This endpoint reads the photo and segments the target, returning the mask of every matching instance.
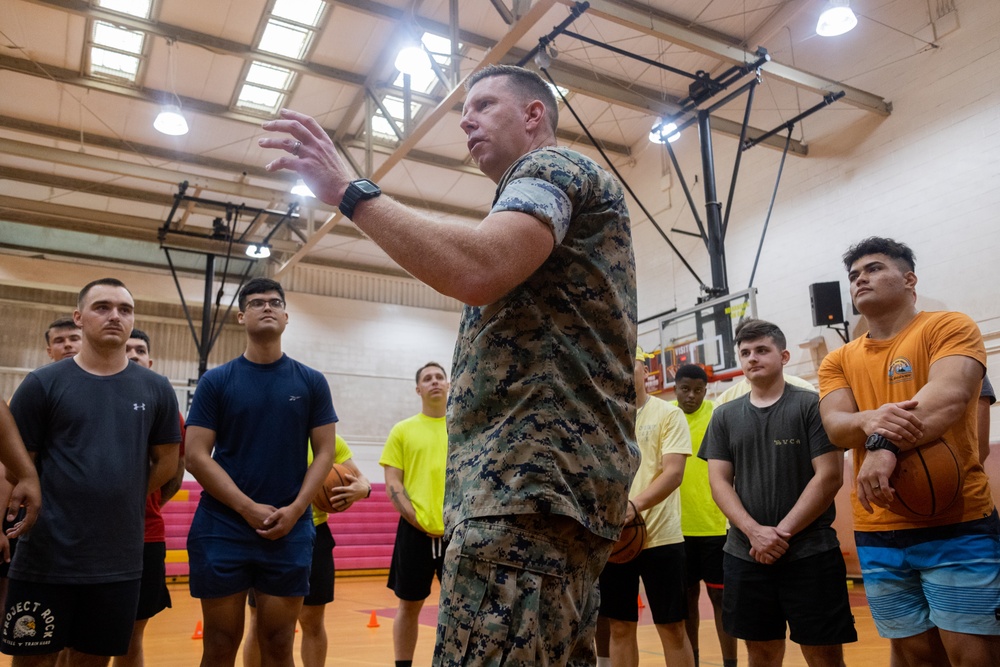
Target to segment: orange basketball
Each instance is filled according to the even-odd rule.
[[[909,518],[920,519],[931,517],[949,508],[960,495],[963,478],[963,473],[956,453],[948,443],[940,439],[914,449],[902,452],[898,455],[896,468],[890,477],[890,483],[895,492],[894,498],[889,507],[893,512]]]
[[[321,510],[328,513],[334,513],[343,511],[349,508],[352,503],[340,503],[335,507],[331,504],[329,499],[333,489],[339,487],[348,486],[349,482],[346,479],[346,475],[352,474],[349,468],[341,464],[334,463],[322,486],[313,499],[312,503]]]
[[[637,557],[644,547],[647,535],[646,526],[641,514],[636,513],[634,520],[623,527],[620,537],[614,546],[608,562],[619,564],[627,563]]]

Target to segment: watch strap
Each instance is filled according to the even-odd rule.
[[[349,219],[353,219],[356,205],[361,201],[374,198],[380,195],[381,191],[378,186],[368,179],[358,179],[349,183],[341,202],[338,207],[341,213]],[[363,183],[369,188],[366,190],[362,189],[358,183]]]
[[[867,437],[865,444],[865,449],[868,451],[873,451],[883,449],[898,455],[901,449],[898,447],[885,437],[878,434],[873,434]]]

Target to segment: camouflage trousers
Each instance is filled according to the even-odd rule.
[[[546,666],[595,664],[594,634],[600,599],[597,582],[614,543],[591,533],[574,520],[564,516],[531,514],[470,519],[456,526],[445,554],[434,662],[439,667],[467,665]]]

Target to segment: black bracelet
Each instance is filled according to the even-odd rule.
[[[370,498],[372,490],[372,486],[370,485],[369,484],[368,489],[365,498]]]

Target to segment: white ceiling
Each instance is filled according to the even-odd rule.
[[[261,166],[274,157],[257,147],[261,120],[231,110],[248,59],[262,56],[253,47],[271,3],[266,0],[155,0],[152,21],[120,20],[150,32],[137,86],[110,83],[85,76],[87,41],[92,20],[114,16],[83,0],[4,0],[0,5],[0,249],[153,265],[164,263],[156,233],[169,214],[178,181],[190,182],[188,193],[212,200],[282,211],[299,199],[289,194],[290,177],[265,174]],[[765,69],[749,125],[767,131],[822,100],[822,91],[846,90],[849,96],[795,126],[796,149],[803,153],[811,143],[829,141],[866,116],[887,114],[890,107],[879,91],[894,90],[892,64],[923,50],[934,37],[930,11],[923,0],[854,0],[861,21],[856,31],[835,39],[816,37],[814,28],[823,0],[596,0],[568,28],[590,39],[689,72],[704,70],[716,77],[763,45],[774,60]],[[571,13],[566,0],[420,0],[331,1],[306,62],[292,65],[298,73],[286,106],[314,115],[364,172],[365,166],[366,89],[381,98],[397,75],[392,63],[406,33],[428,30],[448,36],[453,26],[452,6],[458,7],[457,26],[464,49],[460,67],[463,78],[486,58],[514,63]],[[569,89],[569,103],[629,181],[632,153],[643,148],[655,118],[676,110],[675,102],[686,96],[689,79],[564,35],[557,37],[550,71],[557,83]],[[369,158],[383,190],[444,220],[474,225],[487,211],[494,187],[469,161],[454,104],[428,120],[431,109],[451,92],[442,84],[427,98],[406,142],[377,145]],[[300,262],[398,274],[399,268],[334,210],[306,199],[293,233],[284,228],[274,235],[276,272]],[[191,131],[183,137],[171,138],[152,130],[152,120],[173,91],[181,98]],[[571,113],[561,111],[561,141],[600,159]],[[183,229],[204,237],[218,212],[195,206],[182,217]],[[714,111],[713,128],[730,131],[743,117],[745,97]],[[178,264],[196,270],[204,259],[184,252]],[[273,217],[252,232],[257,240],[270,231]],[[203,249],[220,247],[194,237],[188,241]],[[934,12],[947,11],[949,2],[932,1]],[[236,226],[240,234],[250,222],[244,215]],[[172,58],[175,71],[173,90],[168,64]]]

